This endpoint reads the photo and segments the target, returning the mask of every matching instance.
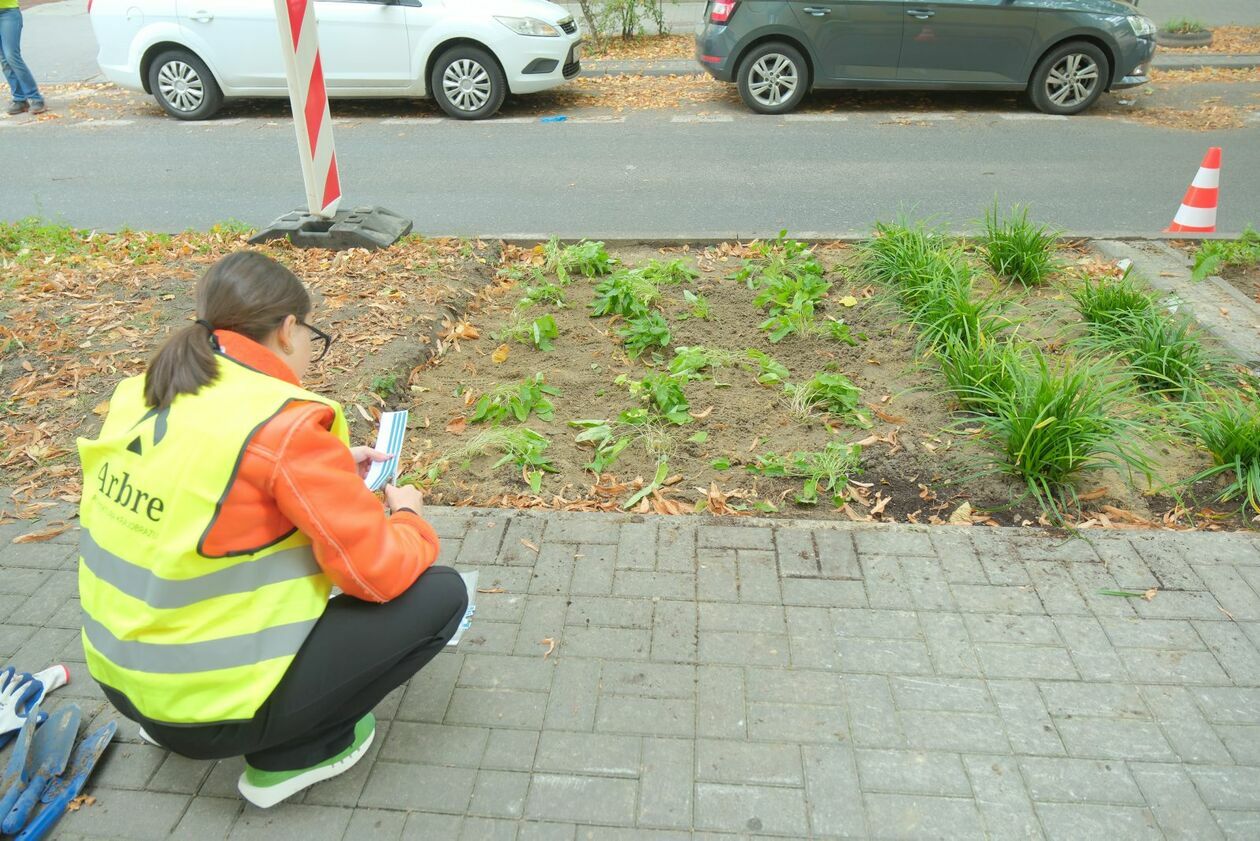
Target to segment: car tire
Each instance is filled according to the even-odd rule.
[[[495,58],[486,50],[470,46],[456,46],[442,53],[435,63],[429,80],[431,93],[441,109],[449,116],[456,119],[471,120],[484,119],[494,115],[499,109],[507,93],[506,79]]]
[[[772,42],[759,45],[750,51],[740,63],[736,81],[740,95],[746,105],[755,112],[772,115],[789,113],[798,106],[808,91],[810,83],[808,65],[799,50],[786,43]]]
[[[1110,64],[1102,50],[1090,42],[1076,41],[1061,45],[1047,53],[1037,65],[1032,75],[1027,92],[1032,104],[1041,112],[1054,115],[1073,115],[1085,111],[1097,101],[1110,82]]]
[[[208,119],[219,110],[224,100],[222,92],[213,76],[203,61],[190,51],[182,49],[161,52],[149,66],[148,75],[149,88],[159,105],[170,115],[178,119],[193,121]]]

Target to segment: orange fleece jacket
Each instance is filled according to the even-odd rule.
[[[324,404],[301,402],[290,404],[260,428],[247,444],[238,470],[205,543],[206,554],[215,555],[266,545],[297,528],[311,539],[316,559],[329,578],[347,594],[366,601],[386,602],[408,589],[439,555],[439,540],[434,529],[417,514],[403,511],[387,516],[379,499],[364,485],[348,448],[330,431],[334,412]],[[244,336],[230,331],[216,331],[215,336],[226,355],[258,371],[299,386],[291,369],[270,350]]]

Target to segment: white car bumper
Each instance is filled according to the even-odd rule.
[[[580,71],[581,30],[572,35],[561,38],[531,38],[528,49],[512,51],[511,57],[501,54],[509,89],[517,94],[538,92],[561,85],[577,76]]]

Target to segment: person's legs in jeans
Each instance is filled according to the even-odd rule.
[[[11,89],[13,101],[19,103],[28,102],[34,105],[42,105],[42,98],[33,75],[22,58],[20,47],[20,41],[23,24],[20,8],[0,9],[0,62],[6,79]]]
[[[344,595],[332,599],[278,686],[251,721],[200,727],[169,726],[142,720],[145,731],[165,747],[190,758],[206,759],[245,755],[249,765],[261,771],[289,771],[316,766],[348,748],[354,739],[354,727],[385,695],[408,680],[438,653],[455,632],[464,614],[468,600],[462,578],[449,567],[431,567],[401,596],[385,604],[366,603]],[[135,718],[114,695],[107,688],[106,695],[129,717]]]

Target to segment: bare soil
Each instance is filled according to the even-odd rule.
[[[614,256],[627,267],[654,259],[684,259],[702,273],[694,284],[666,289],[662,306],[672,330],[671,347],[658,358],[631,359],[619,348],[613,321],[587,315],[596,280],[579,279],[567,288],[565,309],[536,305],[528,317],[552,313],[561,332],[552,352],[509,341],[507,359],[495,362],[496,337],[523,291],[523,284],[502,284],[472,318],[481,338],[447,354],[412,380],[419,447],[410,466],[419,476],[429,464],[467,443],[482,427],[466,421],[477,398],[500,384],[518,382],[539,372],[558,390],[552,422],[531,415],[525,425],[551,440],[547,453],[556,467],[536,497],[513,466],[493,467],[497,453],[453,465],[431,489],[432,499],[445,504],[614,510],[654,475],[658,456],[640,441],[631,445],[603,477],[584,469],[591,451],[575,443],[571,419],[610,419],[641,404],[614,381],[620,374],[636,380],[665,366],[675,347],[696,345],[767,352],[787,367],[796,383],[823,369],[843,373],[862,389],[864,402],[876,425],[868,430],[828,417],[794,418],[782,389],[758,384],[753,373],[722,368],[713,381],[692,382],[685,387],[695,421],[670,429],[669,472],[676,483],[636,509],[672,513],[710,507],[714,497],[751,514],[767,502],[785,516],[941,523],[967,502],[977,522],[1007,525],[1036,524],[1043,518],[1021,484],[988,468],[988,449],[946,393],[940,374],[916,355],[915,339],[881,291],[856,279],[853,248],[839,243],[817,247],[833,287],[819,317],[840,316],[861,339],[855,348],[824,337],[793,335],[774,345],[757,326],[764,316],[753,305],[754,294],[729,276],[740,266],[743,245],[704,249],[638,247],[615,249]],[[860,471],[846,507],[836,511],[827,498],[812,507],[793,502],[801,480],[764,478],[746,470],[761,455],[820,450],[835,439],[863,444]],[[1072,268],[1054,285],[1034,291],[1010,311],[1027,335],[1055,352],[1078,330],[1065,288],[1084,272],[1105,271],[1073,248],[1063,258]],[[1109,524],[1161,524],[1177,503],[1117,474],[1085,475],[1078,490]],[[1178,481],[1205,469],[1208,457],[1182,442],[1167,439],[1150,445],[1162,481]],[[709,319],[684,318],[683,288],[702,294],[711,302]],[[847,295],[859,300],[851,309],[835,303]],[[708,436],[701,444],[687,440],[698,431]],[[713,461],[725,458],[730,469],[714,468]],[[1006,295],[995,282],[988,292]]]

